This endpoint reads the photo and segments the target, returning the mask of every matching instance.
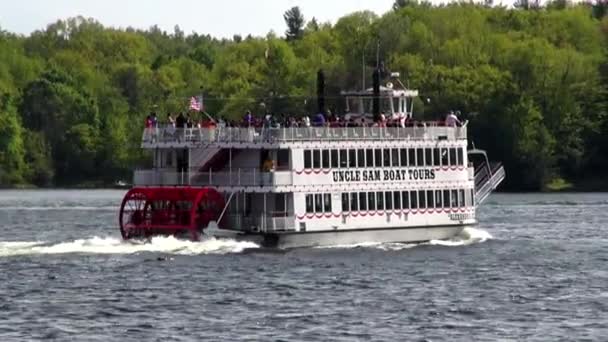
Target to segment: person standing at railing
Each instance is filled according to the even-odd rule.
[[[247,110],[243,119],[243,123],[245,127],[250,128],[248,127],[252,127],[253,123],[253,118],[252,114],[250,110]]]
[[[182,112],[180,112],[180,113],[176,119],[176,124],[178,139],[178,141],[181,141],[182,135],[184,134],[184,130],[186,123],[186,119]]]
[[[267,152],[268,154],[262,166],[262,172],[263,170],[262,179],[262,185],[271,185],[273,181],[273,179],[275,168],[275,164],[273,159],[271,158],[270,153]]]
[[[461,121],[458,118],[454,112],[455,111],[450,111],[446,117],[445,124],[448,127],[456,127],[461,125]]]

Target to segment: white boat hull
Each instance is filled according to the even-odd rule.
[[[290,248],[327,246],[349,245],[365,243],[418,243],[433,240],[444,240],[449,239],[459,234],[468,225],[454,225],[450,226],[418,227],[414,228],[407,227],[383,229],[379,228],[371,229],[301,232],[246,234],[236,236],[236,239],[250,241],[254,242],[264,247],[285,249]]]

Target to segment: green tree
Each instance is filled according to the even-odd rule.
[[[291,41],[301,39],[304,33],[304,28],[305,20],[303,14],[301,13],[300,8],[296,6],[286,11],[283,16],[285,21],[288,28],[286,32],[285,31],[287,41]]]

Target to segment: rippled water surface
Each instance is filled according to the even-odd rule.
[[[396,340],[429,341],[533,340],[544,341],[606,341],[608,334],[608,194],[493,195],[480,210],[480,225],[451,241],[436,241],[420,245],[363,243],[359,245],[271,252],[258,249],[253,244],[231,241],[209,240],[195,243],[160,237],[148,243],[122,243],[115,221],[123,191],[0,191],[0,341],[54,340],[97,341],[199,341],[203,340],[324,341],[392,341]]]

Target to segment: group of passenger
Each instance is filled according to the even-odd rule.
[[[193,119],[191,113],[186,113],[180,112],[175,116],[168,112],[164,125],[169,129],[198,128],[219,126],[222,127],[244,127],[267,128],[334,127],[409,127],[418,126],[420,123],[414,121],[410,115],[395,116],[387,119],[386,112],[381,112],[379,116],[374,121],[364,115],[352,114],[348,113],[341,117],[333,114],[329,109],[324,113],[318,113],[311,118],[306,115],[299,118],[285,115],[279,116],[275,116],[271,114],[266,114],[262,118],[254,116],[250,110],[247,110],[241,121],[225,120],[221,117],[216,120],[210,118]],[[453,127],[461,126],[460,111],[449,111],[444,121],[437,122],[438,124]],[[156,112],[152,112],[146,117],[145,126],[148,129],[156,128],[160,126]]]

